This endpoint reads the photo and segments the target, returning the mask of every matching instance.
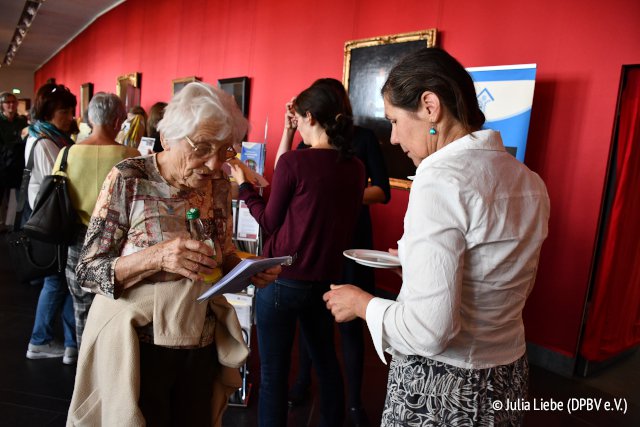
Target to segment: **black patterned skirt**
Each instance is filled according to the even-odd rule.
[[[528,380],[528,363],[526,354],[513,363],[486,369],[464,369],[419,356],[394,357],[391,362],[384,410],[382,416],[381,427],[409,426],[521,426],[524,415],[522,410],[505,410],[505,402],[523,401],[527,398]]]

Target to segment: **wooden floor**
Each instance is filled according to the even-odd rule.
[[[17,426],[26,427],[63,426],[73,388],[75,367],[62,365],[61,359],[27,360],[25,355],[34,317],[35,307],[39,292],[38,287],[17,283],[8,261],[7,247],[2,233],[0,237],[0,335],[2,342],[0,349],[0,426]],[[532,409],[526,414],[525,425],[534,427],[577,426],[640,426],[640,353],[636,353],[606,370],[588,378],[564,378],[538,367],[532,366],[530,376],[530,401]],[[385,397],[387,367],[378,360],[371,344],[367,342],[363,391],[364,406],[372,425],[378,425]],[[257,413],[259,370],[259,357],[256,351],[249,359],[249,379],[252,385],[248,407],[229,407],[223,420],[223,426],[257,426]],[[617,402],[626,403],[626,414],[616,411],[607,411],[603,408],[573,412],[532,410],[535,401],[539,406],[547,402],[562,402],[566,406],[569,399],[598,399],[589,402],[609,402],[612,406]],[[291,409],[289,415],[289,426],[315,426],[319,418],[317,396],[314,384],[312,396],[305,404]]]

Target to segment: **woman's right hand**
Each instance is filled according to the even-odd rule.
[[[155,258],[159,260],[160,266],[159,270],[178,274],[195,281],[201,279],[200,274],[213,274],[213,269],[218,266],[215,260],[212,258],[214,254],[212,248],[203,242],[191,239],[179,237],[171,240],[163,241],[151,247],[156,251]]]
[[[293,102],[295,101],[295,97],[292,97],[290,101],[286,103],[285,108],[286,108],[285,115],[285,129],[289,129],[293,130],[297,129],[297,120],[295,116],[295,111],[293,107]]]

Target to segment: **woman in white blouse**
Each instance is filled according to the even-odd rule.
[[[491,130],[480,130],[485,119],[478,106],[472,79],[459,62],[440,48],[425,48],[408,56],[393,68],[382,90],[386,117],[392,123],[391,143],[400,146],[417,167],[404,222],[404,233],[398,244],[398,253],[402,266],[403,284],[396,301],[377,298],[352,285],[335,286],[323,297],[338,322],[360,317],[366,320],[376,349],[384,361],[383,350],[393,355],[381,425],[520,425],[524,414],[513,404],[526,398],[528,375],[522,309],[535,281],[540,250],[548,231],[549,201],[545,186],[540,177],[506,152],[499,133]]]

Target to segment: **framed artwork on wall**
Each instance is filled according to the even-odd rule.
[[[198,77],[194,76],[190,76],[188,77],[180,78],[172,80],[172,95],[176,94],[189,83],[197,81],[202,81],[202,79]]]
[[[245,117],[248,117],[249,95],[249,78],[245,76],[246,77],[241,77],[221,79],[218,80],[218,87],[234,97],[240,109]]]
[[[121,99],[125,105],[126,111],[129,111],[132,107],[140,104],[141,94],[141,73],[137,72],[123,75],[117,77],[116,93]]]
[[[94,88],[93,83],[85,83],[81,85],[80,92],[80,100],[79,111],[80,117],[83,117],[84,113],[87,109],[90,101],[93,96]]]
[[[436,45],[436,28],[427,30],[348,41],[345,44],[344,53],[343,83],[348,92],[353,110],[355,124],[369,128],[374,131],[380,142],[390,179],[390,183],[393,188],[410,189],[411,183],[408,177],[415,174],[415,167],[413,163],[405,154],[399,146],[390,145],[391,127],[384,115],[384,106],[380,91],[392,67],[404,56],[409,53],[424,47],[432,47]]]

